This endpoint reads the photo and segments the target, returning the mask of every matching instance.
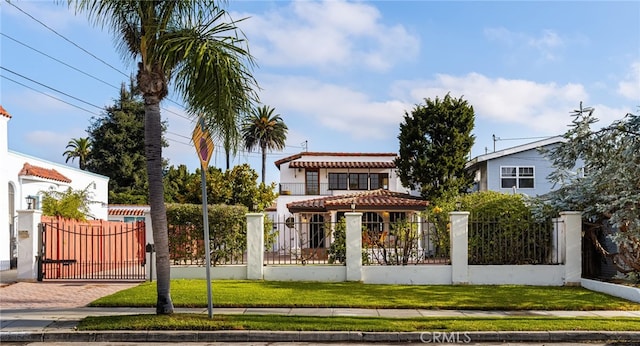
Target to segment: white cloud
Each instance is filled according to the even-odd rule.
[[[289,67],[298,66],[302,67],[309,66],[327,69],[339,67],[360,66],[379,71],[387,70],[399,62],[409,60],[417,56],[419,49],[419,38],[410,34],[400,25],[388,25],[380,22],[381,14],[376,8],[365,3],[353,3],[342,1],[324,1],[320,2],[296,1],[285,7],[280,7],[262,14],[233,14],[237,18],[251,17],[239,24],[247,36],[251,38],[250,48],[259,65],[285,66]]]
[[[532,35],[527,33],[511,31],[503,27],[496,28],[484,28],[484,36],[489,40],[503,43],[509,46],[526,50],[532,49],[536,51],[542,59],[551,61],[560,59],[560,50],[566,45],[566,39],[562,37],[555,31],[548,29],[543,30],[540,34]]]
[[[408,82],[399,82],[395,87],[399,95],[402,91],[416,102],[423,103],[424,98],[444,97],[448,92],[454,97],[462,97],[473,106],[477,119],[504,124],[518,124],[537,131],[552,133],[559,133],[564,132],[570,120],[566,115],[581,101],[588,101],[588,95],[583,86],[579,84],[572,84],[558,85],[554,83],[540,83],[524,80],[497,78],[493,79],[477,73],[471,73],[465,76],[437,75],[435,79],[421,82],[412,81]]]
[[[278,105],[278,111],[283,114],[295,114],[300,117],[307,117],[310,124],[316,124],[340,133],[349,133],[354,139],[367,138],[372,140],[393,138],[404,113],[408,105],[398,100],[374,100],[364,93],[343,86],[321,82],[310,78],[296,77],[268,76],[261,84],[263,88],[261,98],[264,103]],[[389,130],[390,126],[395,129],[392,134]]]
[[[619,82],[617,91],[621,95],[629,99],[636,101],[640,101],[640,61],[632,63],[629,73],[623,81]]]

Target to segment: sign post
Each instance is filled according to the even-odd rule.
[[[209,132],[205,126],[204,119],[200,117],[195,127],[192,135],[192,139],[198,155],[201,165],[201,175],[202,195],[203,207],[202,205],[203,215],[204,237],[205,250],[206,272],[208,307],[208,314],[209,318],[213,318],[212,291],[210,269],[211,265],[210,260],[210,243],[207,200],[206,177],[206,172],[212,154],[214,149],[214,145]]]

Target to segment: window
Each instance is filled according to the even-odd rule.
[[[389,187],[389,183],[388,174],[386,173],[381,173],[377,174],[371,174],[370,190],[371,189],[372,190],[383,188],[381,189],[388,189]]]
[[[502,166],[501,169],[501,188],[534,188],[534,167],[532,166],[521,167],[511,166]]]
[[[353,173],[349,174],[349,189],[352,190],[367,190],[368,188],[368,174],[366,173]]]
[[[329,173],[329,190],[347,190],[347,187],[348,177],[347,173]]]
[[[306,194],[309,195],[318,195],[319,193],[319,174],[318,170],[306,170],[306,187]]]
[[[132,222],[145,221],[145,217],[135,217],[125,216],[123,219],[123,221],[127,223]]]

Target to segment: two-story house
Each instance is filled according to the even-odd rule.
[[[402,186],[396,172],[395,160],[398,154],[393,153],[356,153],[334,152],[304,152],[275,161],[275,165],[280,171],[279,197],[277,201],[276,214],[278,220],[287,220],[288,224],[299,225],[299,237],[308,241],[293,240],[301,247],[316,248],[329,247],[329,240],[324,238],[324,223],[338,221],[345,212],[355,211],[363,213],[363,225],[376,234],[388,233],[391,222],[411,217],[418,218],[418,213],[426,209],[428,202],[416,196],[412,196],[406,188]],[[288,236],[279,235],[289,241]]]
[[[564,138],[560,136],[556,136],[478,156],[469,161],[466,166],[467,170],[475,174],[473,191],[496,191],[506,193],[520,193],[532,196],[537,196],[545,194],[559,187],[546,178],[555,170],[551,161],[540,152],[540,148],[550,149],[563,142]],[[576,174],[580,174],[579,169],[576,169]]]

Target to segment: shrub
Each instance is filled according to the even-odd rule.
[[[212,265],[241,260],[246,248],[246,218],[247,208],[243,206],[209,205],[208,212],[211,260]],[[167,209],[167,219],[169,227],[169,243],[171,259],[177,264],[197,263],[204,264],[204,232],[202,212],[202,206],[195,204],[168,204]]]

